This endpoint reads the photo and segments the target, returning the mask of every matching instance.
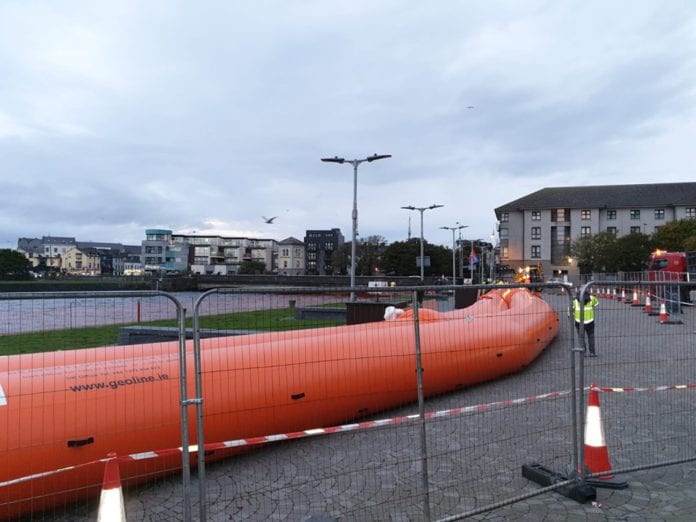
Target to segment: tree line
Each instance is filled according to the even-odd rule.
[[[584,274],[594,273],[637,272],[647,268],[647,262],[651,253],[657,249],[672,251],[696,251],[696,219],[685,219],[669,222],[662,226],[652,234],[634,233],[619,237],[610,232],[601,232],[592,236],[578,239],[571,244],[571,255],[576,258],[580,272]]]

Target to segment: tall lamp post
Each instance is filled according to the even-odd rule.
[[[456,245],[455,232],[464,228],[468,228],[468,225],[462,225],[457,221],[454,227],[444,226],[440,227],[441,229],[450,230],[452,231],[453,242],[452,257],[452,266],[453,284],[456,285]]]
[[[445,205],[434,204],[426,207],[403,206],[400,208],[408,210],[418,210],[420,213],[420,273],[420,280],[423,281],[424,279],[424,249],[423,226],[423,215],[426,210],[430,210],[442,207]]]
[[[336,157],[332,158],[322,158],[321,161],[325,162],[342,164],[347,163],[352,165],[354,173],[353,180],[353,199],[352,222],[351,260],[350,281],[351,289],[355,289],[356,254],[356,247],[357,225],[358,216],[357,203],[357,180],[358,166],[364,162],[371,162],[382,159],[391,158],[391,155],[379,155],[375,154],[363,159],[359,159],[347,160],[343,158]],[[351,290],[351,295],[350,299],[353,303],[356,299],[354,290]]]

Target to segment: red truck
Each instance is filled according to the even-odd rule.
[[[648,266],[648,281],[675,281],[696,282],[696,252],[669,252],[658,249],[650,255]],[[690,302],[690,285],[680,285],[680,300],[684,302]]]

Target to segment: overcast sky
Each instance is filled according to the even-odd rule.
[[[451,246],[452,233],[439,227],[467,224],[462,237],[489,239],[495,227],[495,207],[547,186],[693,181],[696,143],[696,3],[692,1],[455,1],[421,2],[368,0],[330,1],[37,1],[3,0],[0,9],[0,248],[15,248],[19,237],[73,236],[80,240],[140,244],[146,228],[168,228],[174,231],[281,239],[292,236],[302,239],[306,229],[339,227],[349,241],[353,195],[353,166],[322,163],[321,157],[363,158],[376,152],[394,157],[360,166],[358,176],[359,236],[382,235],[390,242],[407,239],[410,214],[412,236],[420,237],[419,214],[399,207],[445,205],[424,214],[424,237],[431,242]],[[265,224],[261,216],[278,216],[273,224]]]

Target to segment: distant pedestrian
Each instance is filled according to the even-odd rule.
[[[583,303],[580,302],[580,291],[579,289],[573,302],[573,315],[576,329],[580,335],[581,317],[582,313],[582,323],[584,323],[584,337],[588,340],[585,344],[585,339],[581,339],[582,345],[590,352],[585,355],[591,357],[596,357],[594,330],[595,330],[595,308],[599,305],[599,301],[596,297],[585,294],[583,298]]]

